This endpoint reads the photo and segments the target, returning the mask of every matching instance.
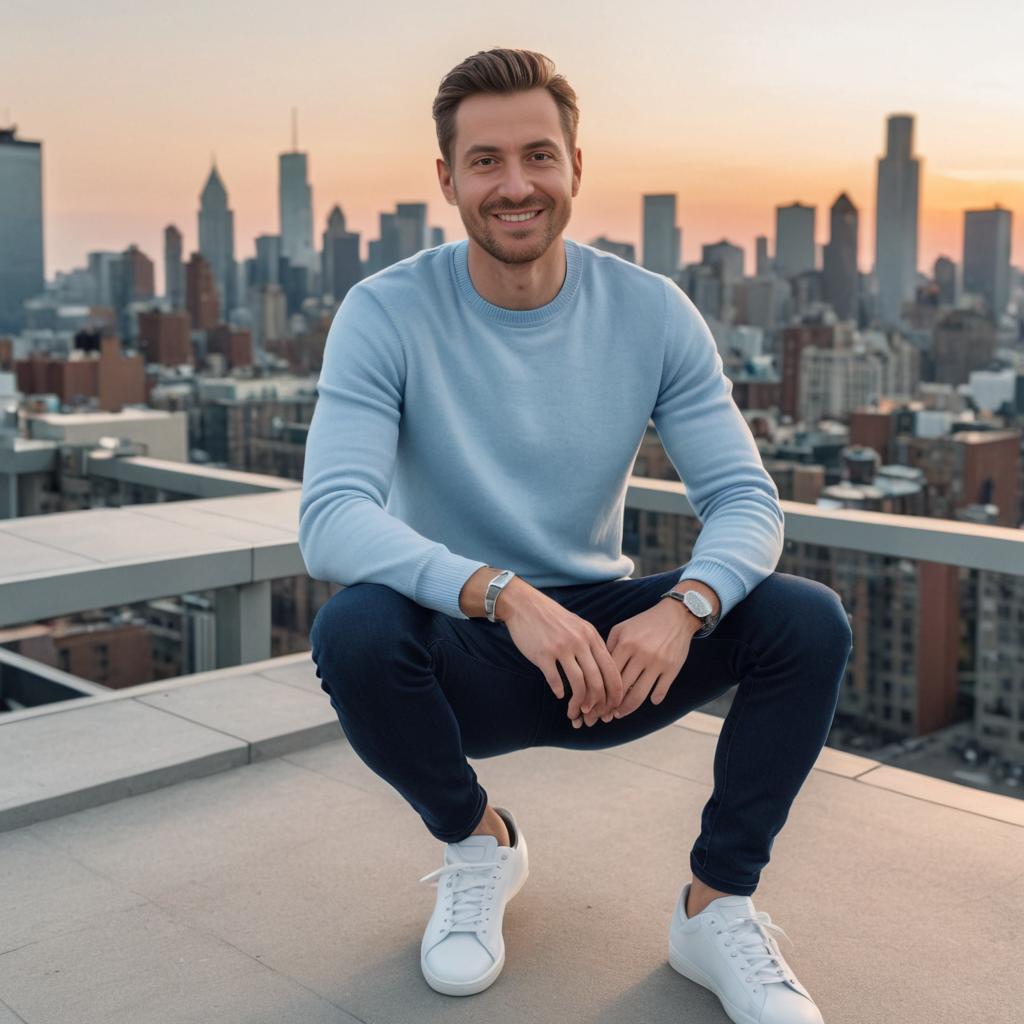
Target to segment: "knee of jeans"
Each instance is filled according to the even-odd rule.
[[[390,621],[394,610],[387,605],[399,603],[389,599],[388,594],[400,599],[400,595],[388,587],[371,583],[357,583],[344,588],[330,598],[316,613],[308,636],[313,660],[323,676],[325,669],[343,659],[356,658],[379,629]]]
[[[323,675],[323,669],[331,665],[359,659],[364,651],[378,649],[389,637],[402,630],[411,610],[420,607],[403,595],[384,585],[370,582],[363,582],[347,586],[335,593],[317,612],[310,633],[312,657]]]
[[[844,647],[847,653],[853,648],[853,635],[851,618],[844,605],[840,594],[826,584],[815,581],[821,592],[820,605],[810,617],[815,633],[823,640],[830,636],[835,636],[834,642]]]

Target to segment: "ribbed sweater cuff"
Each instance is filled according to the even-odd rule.
[[[440,550],[427,559],[415,583],[416,602],[427,607],[440,611],[454,618],[461,619],[470,618],[459,607],[459,598],[466,581],[479,569],[489,563],[470,559],[447,550]]]

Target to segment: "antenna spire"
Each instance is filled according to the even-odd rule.
[[[294,106],[292,109],[292,142],[293,152],[297,152],[297,111]]]

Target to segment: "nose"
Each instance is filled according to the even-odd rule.
[[[523,202],[533,191],[533,187],[522,167],[515,160],[506,164],[506,169],[502,175],[499,190],[499,195],[511,204],[517,204]]]

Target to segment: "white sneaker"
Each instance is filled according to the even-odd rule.
[[[507,825],[511,846],[500,846],[494,836],[473,835],[457,843],[445,844],[444,866],[419,879],[422,883],[436,878],[437,898],[421,944],[421,970],[430,987],[443,994],[457,996],[473,995],[489,987],[500,974],[505,962],[505,946],[501,928],[505,906],[520,889],[528,876],[528,858],[526,842],[511,813],[503,808],[495,807]]]
[[[677,903],[669,931],[669,962],[676,971],[713,992],[719,998],[728,1017],[737,1024],[824,1024],[822,1016],[806,988],[798,981],[779,950],[777,940],[764,929],[774,929],[786,935],[764,912],[756,912],[750,896],[733,895],[716,898],[699,914],[687,919],[685,909],[691,883],[687,883]]]

